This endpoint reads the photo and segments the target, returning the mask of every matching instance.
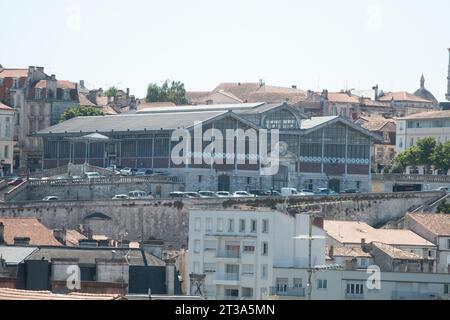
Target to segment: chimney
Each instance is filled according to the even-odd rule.
[[[29,66],[28,73],[31,73],[35,71],[35,66]]]
[[[328,254],[331,259],[333,259],[334,255],[334,246],[332,245],[331,244],[329,248],[329,252]]]
[[[130,89],[128,88],[126,88],[126,98],[128,99],[130,96]]]
[[[259,82],[259,87],[261,87],[265,85],[264,81],[262,80],[264,79],[260,79]]]
[[[85,83],[84,80],[80,80],[79,83],[80,88],[84,88],[85,87]]]
[[[367,249],[368,249],[366,245],[366,240],[367,239],[363,238],[361,240],[361,248],[365,253]]]
[[[322,95],[325,99],[328,99],[328,90],[324,89],[326,90],[323,90]]]
[[[56,76],[57,75],[53,74],[52,73],[51,78],[52,81],[56,81]]]
[[[378,100],[379,96],[379,89],[378,84],[372,88],[374,91],[374,100]]]
[[[61,228],[63,229],[57,229],[53,230],[53,234],[56,240],[58,241],[65,246],[66,244],[66,237],[67,233],[65,228]]]
[[[323,229],[324,227],[324,219],[320,217],[315,217],[313,221],[313,225],[319,228]]]
[[[4,235],[4,225],[1,221],[0,224],[0,244],[4,243],[5,242]]]
[[[297,89],[297,85],[292,85],[292,89]]]
[[[175,260],[173,259],[169,259],[165,260],[166,265],[165,269],[166,275],[166,282],[165,280],[166,288],[166,294],[170,296],[175,294],[175,278],[176,274],[175,269]]]
[[[311,99],[313,95],[314,92],[310,90],[307,90],[307,99]]]
[[[32,240],[28,237],[14,237],[14,245],[19,246],[28,246],[30,244],[30,240]]]

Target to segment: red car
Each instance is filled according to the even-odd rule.
[[[8,186],[17,186],[21,184],[24,180],[22,178],[18,177],[19,178],[16,178],[12,180],[9,183],[8,181]]]

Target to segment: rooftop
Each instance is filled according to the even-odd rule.
[[[384,101],[388,102],[392,100],[394,101],[405,102],[427,103],[432,103],[432,101],[424,99],[420,97],[405,91],[401,91],[399,92],[391,92],[383,93],[385,94],[377,99],[380,101]]]
[[[399,249],[388,244],[380,242],[373,242],[372,245],[380,250],[390,257],[394,259],[407,260],[422,260],[422,257],[414,253]]]
[[[8,246],[2,246],[4,245],[0,246],[0,259],[1,257],[5,261],[7,265],[16,265],[20,263],[38,249],[37,247],[30,247]]]
[[[386,125],[391,124],[393,125],[393,128],[388,129],[388,131],[395,132],[396,132],[395,128],[396,122],[394,119],[387,119],[381,116],[371,116],[367,117],[360,117],[360,121],[359,121],[362,127],[370,131],[381,131]]]
[[[75,292],[67,294],[55,294],[49,291],[35,291],[23,290],[4,288],[0,288],[0,300],[121,300],[125,298],[120,295],[104,294],[91,294],[81,293]]]
[[[3,223],[4,227],[4,240],[6,244],[13,245],[15,237],[30,238],[30,245],[42,245],[61,246],[61,243],[56,240],[53,234],[53,231],[47,228],[35,218],[10,218],[0,217],[0,223]]]
[[[450,236],[450,214],[444,214],[422,213],[408,213],[407,216],[423,226],[429,230],[433,233],[439,236]]]
[[[425,119],[433,119],[450,118],[450,110],[443,110],[439,111],[435,111],[423,112],[410,115],[402,118],[398,118],[398,120],[406,120]]]
[[[14,109],[0,102],[0,110],[14,111]]]
[[[76,90],[76,84],[72,82],[65,80],[57,80],[57,88],[64,89]],[[47,86],[47,81],[45,80],[41,80],[36,83],[35,88],[41,89],[45,89]]]
[[[366,243],[375,242],[381,242],[396,246],[420,246],[435,247],[432,243],[409,230],[393,229],[376,229],[363,222],[355,221],[324,220],[324,229],[330,237],[343,244],[350,245],[360,245],[362,240],[365,239]]]
[[[339,246],[333,248],[333,256],[342,257],[371,257],[370,253],[365,252],[359,247],[354,248],[352,247]]]
[[[27,77],[28,75],[28,69],[2,69],[4,70],[0,71],[0,78],[16,78]]]

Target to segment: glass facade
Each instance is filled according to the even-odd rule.
[[[297,118],[290,112],[286,110],[279,110],[281,111],[276,111],[268,115],[265,119],[263,125],[264,128],[271,129],[283,129],[287,130],[292,129],[299,129],[299,126]]]

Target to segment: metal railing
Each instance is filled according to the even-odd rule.
[[[219,274],[216,276],[216,280],[225,281],[239,281],[240,277],[239,278],[239,273],[225,273],[223,274]]]
[[[450,175],[432,175],[410,174],[372,174],[372,180],[379,180],[396,181],[419,182],[445,182],[450,183]]]
[[[236,250],[219,250],[216,255],[217,258],[240,258],[241,254],[240,255],[240,251]]]
[[[305,288],[289,287],[284,288],[276,287],[270,287],[270,293],[271,295],[284,296],[301,297],[305,297]]]

